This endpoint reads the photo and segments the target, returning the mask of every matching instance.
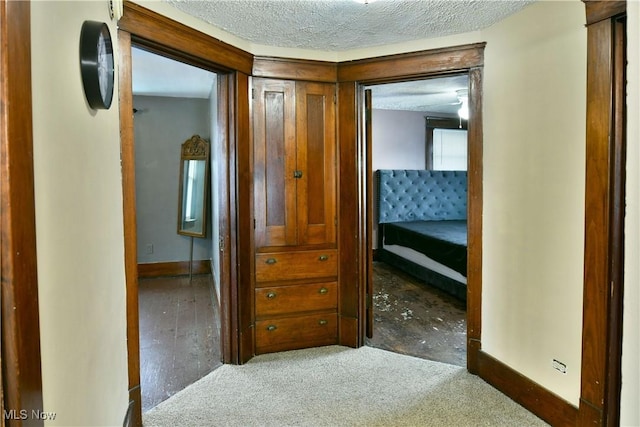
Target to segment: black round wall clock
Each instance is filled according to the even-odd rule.
[[[108,109],[112,102],[114,87],[114,56],[111,38],[109,29],[106,23],[94,21],[85,21],[82,26],[80,40],[80,58],[81,72],[86,99],[91,108],[96,109]]]

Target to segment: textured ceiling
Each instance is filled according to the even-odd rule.
[[[456,34],[483,29],[535,2],[530,0],[378,0],[365,4],[352,0],[164,0],[186,13],[201,19],[236,36],[257,44],[279,47],[292,47],[315,50],[339,51]],[[213,75],[209,72],[134,48],[133,55],[133,89],[135,95],[145,95],[208,98],[211,90]],[[372,86],[374,109],[407,110],[455,115],[460,106],[458,91],[468,87],[467,75]]]
[[[379,0],[366,4],[351,0],[164,0],[174,7],[241,38],[256,44],[281,47],[329,51],[340,51],[438,37],[479,30],[488,27],[534,2],[530,0]]]
[[[369,87],[372,91],[372,98],[373,108],[387,110],[400,110],[417,111],[427,113],[437,113],[455,116],[461,105],[459,96],[468,94],[468,75],[461,75],[457,76],[444,77],[413,81],[378,85]]]

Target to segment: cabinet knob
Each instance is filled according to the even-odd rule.
[[[322,319],[318,321],[318,324],[322,326],[327,325],[328,321],[324,319]]]
[[[326,287],[322,287],[321,289],[320,287],[319,293],[324,295],[328,293],[328,289]]]
[[[319,261],[327,261],[329,258],[329,256],[327,255],[322,255],[319,257]]]
[[[268,292],[266,296],[268,299],[272,299],[276,297],[276,293],[274,292]]]
[[[302,178],[303,174],[304,173],[300,170],[295,170],[293,176],[297,179]]]
[[[269,265],[272,265],[276,263],[278,261],[274,258],[270,258],[266,259],[265,263]]]
[[[278,328],[274,325],[268,325],[266,329],[271,332],[272,331],[274,331]]]

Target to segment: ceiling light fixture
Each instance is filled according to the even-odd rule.
[[[377,0],[353,0],[356,1],[358,3],[364,4],[367,5],[367,4],[375,2]]]

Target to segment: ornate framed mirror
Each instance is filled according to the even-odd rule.
[[[181,145],[180,177],[178,211],[178,219],[177,230],[178,234],[196,237],[205,237],[206,233],[208,194],[209,186],[209,143],[198,135],[194,135]]]

